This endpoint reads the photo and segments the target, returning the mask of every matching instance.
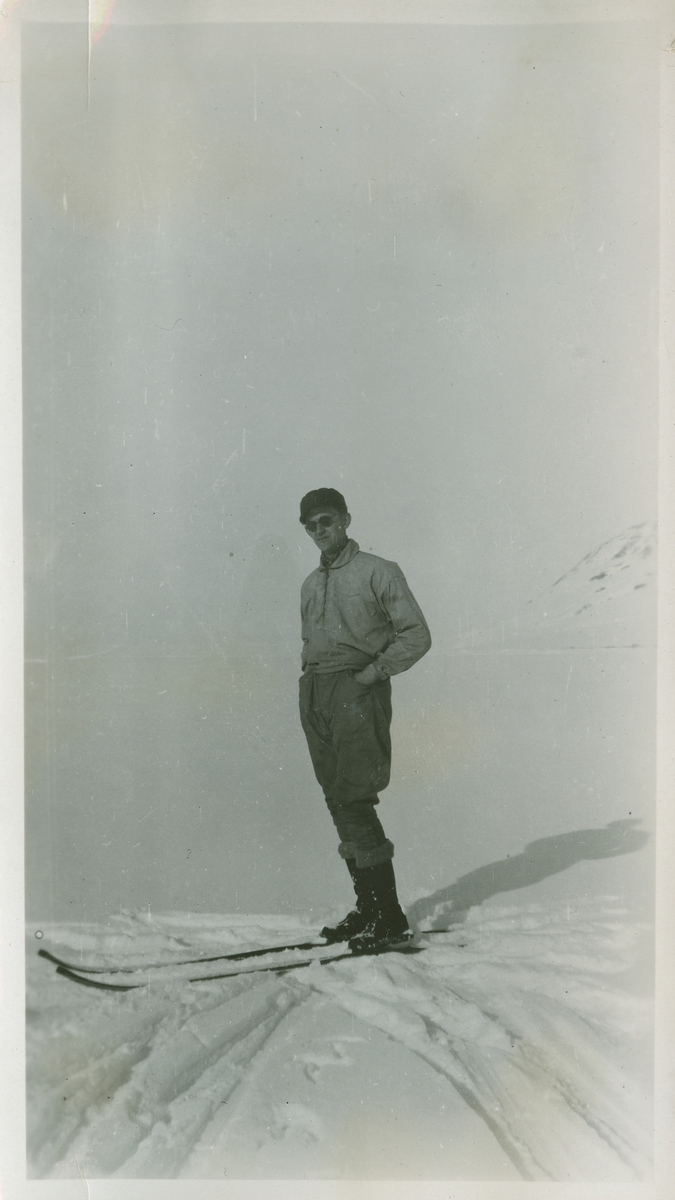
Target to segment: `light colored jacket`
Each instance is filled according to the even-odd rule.
[[[431,636],[424,617],[398,565],[360,550],[358,543],[351,538],[338,558],[328,566],[323,563],[307,577],[301,588],[302,649],[302,671],[324,673],[350,669],[359,670],[372,663],[382,679],[407,670],[427,652],[431,644]]]

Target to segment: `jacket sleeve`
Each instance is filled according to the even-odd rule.
[[[302,647],[301,656],[301,667],[304,674],[307,664],[307,651],[309,640],[309,631],[306,616],[307,601],[306,594],[306,580],[302,587],[301,592],[300,614]]]
[[[373,659],[373,664],[382,679],[409,669],[428,651],[431,645],[431,635],[423,614],[413,595],[401,570],[396,564],[390,564],[390,569],[375,588],[380,605],[387,614],[393,634],[393,639],[387,647]]]

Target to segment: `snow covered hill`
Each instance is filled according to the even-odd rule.
[[[475,629],[457,639],[453,648],[460,652],[482,648],[521,649],[526,645],[538,650],[545,647],[584,648],[630,647],[654,642],[654,589],[656,569],[656,529],[654,523],[645,522],[635,525],[597,547],[514,614],[489,628]]]
[[[284,974],[257,973],[190,983],[195,967],[170,966],[183,959],[310,938],[317,930],[287,917],[123,914],[102,925],[61,926],[28,931],[28,1080],[29,1154],[32,1177],[459,1179],[629,1181],[650,1176],[649,1002],[628,982],[645,927],[610,897],[563,905],[473,908],[454,923],[450,904],[445,911],[448,932],[420,935],[427,950],[416,956],[393,954],[304,968]],[[40,946],[86,967],[165,965],[146,987],[124,992],[93,991],[56,974],[54,965],[36,955]],[[202,963],[201,974],[223,969],[222,964]],[[117,981],[147,978],[147,974],[118,974]]]

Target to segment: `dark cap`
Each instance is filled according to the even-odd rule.
[[[300,522],[304,525],[314,512],[324,508],[331,508],[342,514],[347,512],[347,506],[343,496],[336,490],[332,488],[320,488],[308,492],[302,499],[300,503]]]

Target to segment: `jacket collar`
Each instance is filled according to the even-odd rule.
[[[336,569],[342,567],[352,560],[359,551],[360,547],[355,540],[349,539],[346,545],[338,557],[331,563],[326,562],[322,554],[320,564],[321,569],[326,570]]]

